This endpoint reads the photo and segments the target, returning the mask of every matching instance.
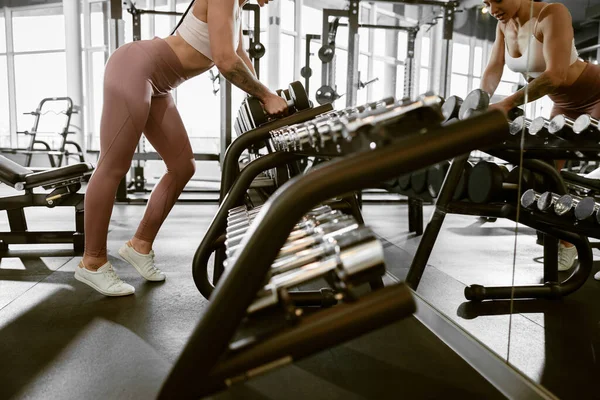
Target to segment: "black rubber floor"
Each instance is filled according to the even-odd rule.
[[[136,287],[136,295],[125,298],[106,298],[73,279],[73,271],[79,259],[63,248],[49,254],[38,246],[0,261],[0,398],[59,399],[146,399],[154,397],[208,303],[200,296],[192,282],[190,263],[197,246],[216,210],[216,206],[177,204],[167,220],[156,242],[157,263],[169,276],[164,284],[148,283],[114,254],[121,244],[133,234],[144,211],[144,206],[115,206],[111,222],[108,247],[113,264],[121,277]],[[407,319],[389,327],[256,379],[217,397],[244,398],[378,399],[383,398],[493,398],[501,396],[415,319]],[[600,372],[596,362],[600,335],[600,283],[590,279],[581,290],[561,301],[517,303],[513,317],[509,361],[536,381],[541,383],[563,399],[596,398],[595,382]],[[511,280],[514,227],[501,221],[482,225],[472,218],[452,216],[438,242],[418,291],[424,298],[502,357],[508,357],[508,308],[507,303],[473,306],[464,299],[462,292],[468,283],[505,284]],[[388,268],[401,279],[405,274],[420,238],[407,233],[406,207],[394,205],[366,205],[364,218],[386,242]],[[533,232],[523,229],[519,240],[517,282],[539,281],[541,274],[541,247],[536,246]],[[28,212],[31,230],[69,229],[73,221],[72,212],[42,209]],[[8,225],[0,214],[0,229]]]
[[[497,399],[504,398],[501,394],[416,319],[413,317],[296,363],[291,366],[277,370],[215,397],[215,399],[324,399],[439,399],[443,398],[470,399]]]

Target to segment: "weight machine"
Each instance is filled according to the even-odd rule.
[[[335,62],[335,37],[337,26],[348,26],[348,71],[346,91],[346,106],[351,106],[356,103],[357,91],[372,82],[361,83],[358,78],[359,37],[358,28],[402,30],[408,32],[407,57],[405,62],[404,91],[404,97],[413,98],[414,55],[416,35],[419,31],[419,26],[385,25],[363,24],[359,23],[360,8],[359,6],[360,0],[351,0],[347,10],[323,9],[322,32],[323,44],[319,52],[319,57],[322,63],[322,69],[321,76],[322,84],[316,93],[317,101],[321,104],[334,101],[340,97],[337,93],[334,80]],[[450,60],[454,22],[454,14],[459,4],[456,0],[447,2],[432,0],[407,1],[379,0],[383,3],[398,3],[416,5],[429,5],[443,7],[443,38],[441,75],[441,96],[446,96],[449,85],[448,73],[450,64]],[[347,19],[347,24],[338,23],[340,18]],[[307,59],[309,58],[309,41],[307,35]],[[305,72],[312,73],[307,61]],[[316,35],[312,35],[311,39],[317,39]],[[329,21],[331,17],[335,18],[333,22]]]

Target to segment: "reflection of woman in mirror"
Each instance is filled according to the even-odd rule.
[[[500,81],[505,65],[514,72],[522,73],[528,82],[527,86],[497,103],[490,105],[490,109],[498,109],[506,113],[511,109],[524,104],[526,91],[529,103],[547,95],[554,103],[550,117],[560,114],[575,119],[582,114],[589,114],[595,118],[600,118],[600,66],[588,63],[578,59],[578,53],[575,47],[571,16],[567,8],[561,3],[532,2],[528,0],[483,0],[491,15],[497,19],[496,37],[489,60],[481,82],[481,88],[490,94],[494,93]],[[559,247],[559,271],[569,270],[574,264],[577,252],[573,245],[563,241]],[[564,161],[560,161],[556,163],[559,169],[564,166]]]

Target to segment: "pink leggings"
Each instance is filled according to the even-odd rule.
[[[152,192],[135,237],[144,241],[153,242],[161,226],[186,184],[195,173],[195,164],[191,147],[185,128],[169,91],[181,84],[186,78],[181,64],[176,55],[163,39],[156,39],[129,43],[116,50],[106,64],[104,82],[104,103],[100,131],[100,156],[94,173],[87,187],[85,199],[85,255],[92,257],[107,257],[107,234],[116,191],[120,181],[130,169],[134,152],[143,132],[148,140],[160,155],[167,166],[167,171]]]
[[[556,93],[549,96],[554,103],[551,113],[551,117],[562,114],[570,118],[575,119],[583,114],[588,114],[597,119],[600,118],[600,66],[588,63],[579,78],[569,87],[560,88]]]

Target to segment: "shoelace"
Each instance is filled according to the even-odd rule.
[[[149,272],[153,274],[158,273],[160,273],[160,271],[155,265],[155,254],[153,251],[149,253],[149,254],[151,258],[151,267],[149,268]]]
[[[106,275],[111,282],[111,286],[113,285],[122,283],[121,279],[118,276],[112,267],[111,265],[105,272],[106,272]]]

